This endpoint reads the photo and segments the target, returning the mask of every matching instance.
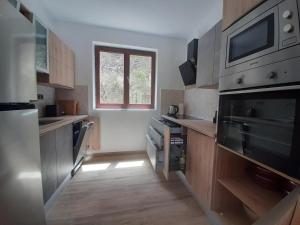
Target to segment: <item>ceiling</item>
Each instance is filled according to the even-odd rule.
[[[201,34],[205,32],[221,18],[222,14],[222,0],[42,0],[46,9],[53,18],[58,20],[67,21],[112,28],[152,34],[163,36],[185,39],[189,39],[191,36]]]

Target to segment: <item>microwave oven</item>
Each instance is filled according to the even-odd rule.
[[[277,87],[263,92],[252,92],[252,91],[235,94],[221,94],[219,108],[217,141],[219,145],[264,164],[276,170],[295,178],[300,179],[300,89],[292,90],[281,89]]]
[[[294,84],[300,81],[300,77],[297,72],[300,71],[300,41],[299,16],[300,0],[267,0],[222,33],[222,44],[220,76],[219,84],[221,93],[223,91],[275,86]]]

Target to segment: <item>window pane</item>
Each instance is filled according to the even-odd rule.
[[[124,54],[104,52],[100,52],[100,104],[124,104]]]
[[[130,55],[130,80],[129,84],[130,88],[129,93],[129,98],[130,96],[129,103],[132,104],[151,104],[151,73],[152,59],[150,56],[146,56]]]

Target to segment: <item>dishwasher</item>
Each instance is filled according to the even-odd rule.
[[[78,122],[73,124],[73,169],[71,172],[72,178],[80,168],[85,158],[86,153],[88,148],[88,141],[91,130],[94,124],[94,122]]]

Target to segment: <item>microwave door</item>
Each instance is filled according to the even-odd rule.
[[[278,15],[278,8],[274,7],[263,14],[257,17],[237,30],[230,34],[227,34],[228,39],[227,40],[226,68],[234,66],[245,62],[250,61],[249,64],[259,64],[259,57],[278,51],[278,21],[277,23]]]

